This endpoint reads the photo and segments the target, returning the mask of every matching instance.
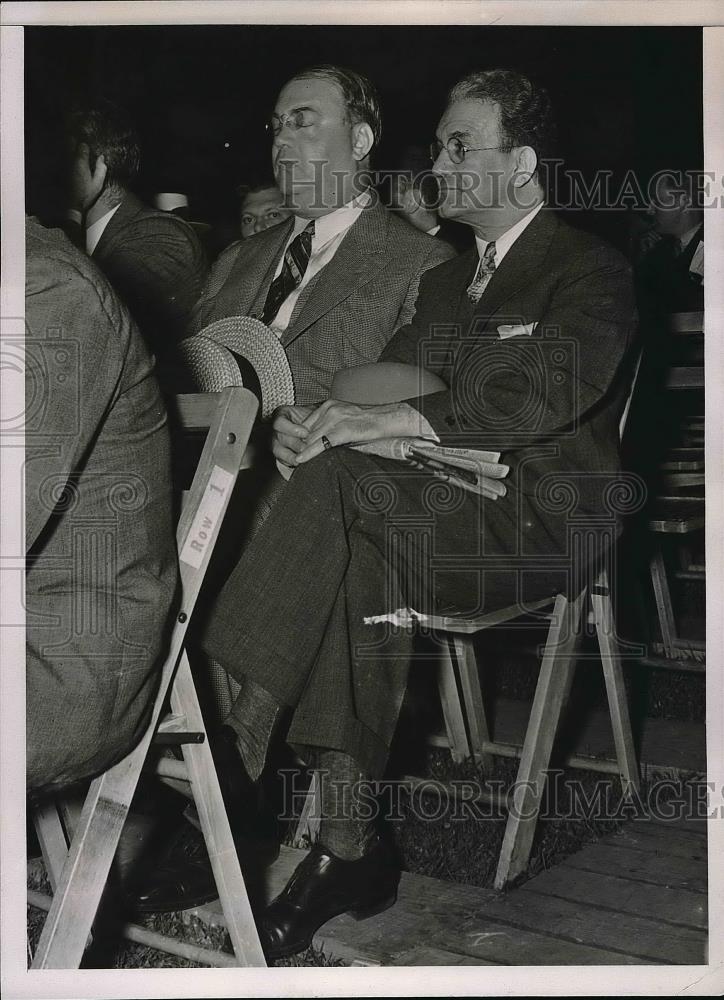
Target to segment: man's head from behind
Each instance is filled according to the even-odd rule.
[[[242,185],[237,189],[240,197],[240,223],[241,237],[245,239],[281,223],[290,216],[291,210],[284,206],[284,198],[271,177],[250,185]]]
[[[453,87],[433,145],[434,171],[441,180],[441,215],[474,225],[503,225],[530,210],[544,198],[545,184],[542,165],[554,155],[555,123],[547,92],[517,72],[506,69],[471,73]]]
[[[367,78],[351,70],[329,65],[319,65],[300,71],[281,89],[270,123],[273,138],[272,161],[275,179],[284,196],[285,204],[302,217],[313,218],[324,215],[349,202],[367,186],[364,176],[372,149],[379,142],[381,131],[379,100],[375,88]]]
[[[68,134],[71,162],[71,196],[75,206],[86,212],[103,193],[106,197],[120,198],[138,174],[140,163],[140,148],[138,138],[132,123],[121,110],[108,103],[96,107],[75,112],[70,116]]]

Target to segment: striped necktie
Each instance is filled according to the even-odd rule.
[[[284,262],[281,272],[273,281],[269,289],[262,315],[262,322],[268,325],[272,322],[286,298],[298,287],[306,271],[311,253],[312,240],[314,235],[315,224],[312,220],[290,243],[284,254]]]
[[[496,246],[494,241],[488,244],[480,261],[474,278],[467,290],[468,297],[472,303],[477,304],[481,297],[496,268],[495,258],[496,254]]]

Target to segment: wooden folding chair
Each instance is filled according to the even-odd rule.
[[[665,658],[675,662],[676,650],[683,647],[702,648],[702,642],[695,640],[683,640],[678,635],[662,540],[664,536],[676,539],[686,539],[705,527],[705,501],[703,495],[657,497],[650,513],[648,524],[652,545],[649,567]],[[688,579],[705,579],[705,566],[692,566],[689,545],[684,545],[680,554],[681,568],[675,575]]]
[[[56,808],[44,807],[35,817],[54,896],[31,967],[35,969],[79,967],[144,762],[156,732],[186,734],[202,742],[181,742],[186,768],[238,966],[265,966],[264,959],[232,837],[184,645],[187,630],[249,438],[258,406],[256,398],[245,388],[229,388],[218,394],[175,397],[176,418],[185,431],[209,430],[190,490],[183,502],[177,533],[182,598],[148,729],[138,746],[126,757],[92,782],[66,851],[62,822]],[[171,714],[159,721],[170,697]]]
[[[572,599],[562,594],[523,606],[515,605],[472,619],[420,615],[416,625],[441,636],[441,659],[438,686],[447,736],[444,743],[457,763],[470,757],[487,769],[494,755],[521,758],[494,882],[499,890],[525,870],[529,859],[556,733],[568,698],[583,634],[584,610],[595,629],[603,670],[618,763],[602,768],[620,775],[624,795],[639,788],[639,776],[620,655],[616,638],[607,568],[600,569],[590,590],[584,586]],[[486,718],[473,639],[475,633],[534,612],[551,619],[523,747],[493,741]],[[295,845],[316,838],[320,814],[315,775],[304,805],[295,836]],[[572,757],[569,763],[587,767],[589,761]]]

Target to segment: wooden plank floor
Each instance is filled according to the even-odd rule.
[[[330,956],[355,965],[546,965],[697,964],[706,963],[707,891],[706,829],[703,822],[678,822],[674,824],[645,820],[631,822],[620,832],[589,845],[549,871],[504,894],[416,875],[403,874],[397,904],[382,914],[358,923],[346,914],[331,921],[318,932],[313,943]],[[265,893],[271,899],[283,886],[305,852],[283,847],[281,856],[269,873]],[[217,904],[192,910],[208,923],[224,923]]]

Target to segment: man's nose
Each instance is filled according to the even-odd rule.
[[[294,135],[295,130],[288,121],[283,121],[278,123],[278,130],[274,136],[273,141],[273,147],[278,148],[288,143],[290,136]]]
[[[440,176],[451,172],[451,168],[454,166],[448,152],[447,148],[443,147],[436,158],[432,163],[431,170],[432,173]]]

